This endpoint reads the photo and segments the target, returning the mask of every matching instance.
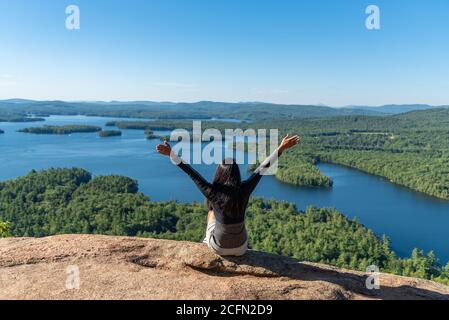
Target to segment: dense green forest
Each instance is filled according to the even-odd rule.
[[[121,136],[122,134],[122,132],[118,130],[102,130],[104,131],[99,131],[98,134],[101,137],[112,137]]]
[[[43,236],[66,233],[81,233],[138,236],[180,240],[201,241],[204,234],[206,219],[206,207],[201,203],[181,204],[174,202],[153,202],[146,196],[138,192],[137,181],[121,176],[101,176],[93,178],[90,173],[82,169],[51,169],[39,172],[33,171],[26,176],[0,183],[0,221],[7,221],[10,225],[0,224],[0,236]],[[290,256],[302,260],[325,263],[341,267],[363,270],[369,265],[374,264],[380,267],[381,271],[430,279],[449,284],[449,266],[442,267],[432,252],[426,255],[419,249],[414,250],[410,258],[402,259],[397,257],[391,248],[388,238],[376,236],[373,232],[354,220],[349,220],[343,215],[333,209],[311,207],[304,212],[298,212],[294,205],[284,202],[270,200],[252,199],[247,212],[247,226],[250,238],[250,245],[255,249]]]
[[[278,168],[275,173],[275,178],[283,182],[297,186],[308,187],[312,187],[329,188],[333,186],[333,180],[329,177],[325,176],[316,166],[316,162],[308,157],[303,155],[293,157],[289,155],[286,159],[285,156],[279,158]],[[260,163],[258,160],[257,163],[248,167],[250,172],[254,171]],[[248,150],[246,146],[245,151]]]
[[[98,132],[102,130],[101,127],[85,125],[69,125],[55,126],[45,125],[41,127],[36,127],[26,128],[19,130],[19,132],[37,134],[66,134],[79,133],[94,132]]]
[[[292,121],[279,123],[279,127],[285,132],[295,132],[303,137],[302,146],[291,151],[282,161],[293,163],[297,158],[304,156],[313,158],[317,161],[328,162],[344,165],[384,177],[393,182],[430,195],[444,199],[449,199],[449,109],[432,109],[434,110],[418,111],[390,117],[347,117],[317,120],[313,119],[298,121]]]
[[[279,180],[283,182],[299,186],[312,187],[326,187],[328,188],[333,186],[333,180],[322,173],[313,163],[309,161],[303,156],[299,156],[294,158],[289,156],[289,158],[280,160],[280,164],[278,165],[278,169],[275,174],[275,177]]]

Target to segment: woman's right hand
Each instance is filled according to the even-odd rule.
[[[164,144],[160,144],[156,146],[156,148],[157,152],[165,156],[170,156],[171,154],[171,148],[170,144],[166,141],[164,141]]]

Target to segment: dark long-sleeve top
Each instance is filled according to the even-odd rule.
[[[177,161],[180,168],[190,176],[199,189],[209,202],[213,209],[217,221],[222,224],[238,224],[244,222],[246,208],[249,200],[250,196],[260,181],[263,175],[277,159],[280,150],[276,150],[257,168],[247,180],[243,181],[238,189],[215,185],[210,183],[205,179],[194,169],[190,165],[185,163],[182,161]],[[228,199],[225,201],[222,199]]]

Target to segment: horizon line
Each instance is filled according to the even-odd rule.
[[[207,100],[200,100],[188,102],[186,101],[175,101],[165,100],[161,101],[153,100],[115,100],[117,99],[109,100],[74,100],[52,99],[46,99],[42,100],[38,99],[20,98],[7,98],[5,99],[0,99],[0,102],[13,102],[14,100],[18,100],[34,102],[55,102],[78,103],[102,103],[106,104],[119,103],[151,103],[158,104],[195,104],[203,102],[234,104],[268,104],[280,106],[309,106],[318,107],[341,108],[352,108],[363,107],[376,108],[388,106],[404,106],[417,105],[435,107],[449,107],[449,104],[409,103],[389,103],[380,105],[358,104],[351,104],[339,106],[331,105],[320,103],[312,104],[290,103],[280,103],[264,101],[229,101]]]

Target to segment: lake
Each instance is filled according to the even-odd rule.
[[[82,124],[103,126],[107,121],[120,120],[116,118],[75,116],[50,116],[45,122],[29,123],[0,123],[0,129],[4,130],[6,134],[0,134],[0,180],[10,179],[27,174],[31,169],[45,169],[51,167],[80,167],[88,170],[95,175],[112,174],[121,174],[138,180],[140,189],[154,201],[175,200],[182,202],[203,201],[203,197],[188,177],[168,160],[155,152],[155,146],[160,142],[156,140],[147,141],[141,130],[122,130],[122,137],[100,138],[94,133],[84,133],[68,135],[36,135],[16,132],[21,128],[45,125]],[[355,218],[379,235],[386,234],[391,238],[394,250],[401,256],[409,256],[413,247],[420,247],[426,251],[433,250],[444,263],[449,261],[449,241],[447,241],[447,231],[449,227],[449,202],[430,197],[390,183],[384,179],[345,167],[328,164],[319,164],[323,173],[334,178],[334,187],[330,189],[316,189],[296,187],[284,184],[269,176],[263,178],[253,195],[292,202],[301,210],[311,205],[322,207],[334,207],[350,218]],[[216,166],[199,165],[194,167],[207,178],[212,179]],[[246,166],[242,166],[242,174],[246,176]]]

